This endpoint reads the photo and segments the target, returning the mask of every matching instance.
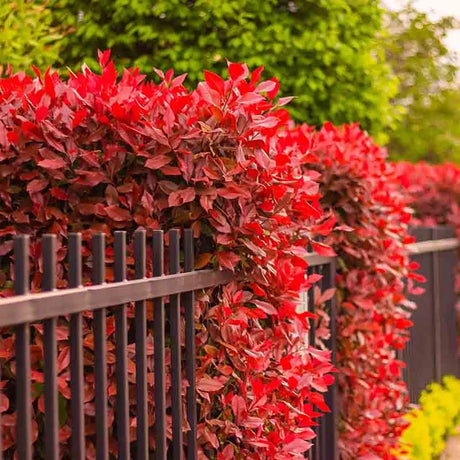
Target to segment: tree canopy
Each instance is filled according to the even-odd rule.
[[[387,59],[399,81],[399,88],[397,96],[392,103],[404,109],[402,120],[390,134],[389,150],[394,158],[413,161],[424,160],[431,162],[440,162],[444,160],[460,162],[460,156],[460,91],[454,54],[447,47],[445,41],[447,33],[459,25],[453,17],[444,17],[438,20],[433,20],[425,13],[419,11],[410,3],[400,11],[388,12],[387,19],[386,32],[383,38],[383,45]]]
[[[382,12],[378,0],[308,0],[298,1],[276,0],[127,0],[96,2],[88,0],[51,0],[51,6],[56,24],[63,24],[74,31],[63,38],[61,56],[66,64],[72,66],[85,62],[94,67],[97,49],[112,48],[112,54],[121,65],[139,66],[143,72],[151,74],[153,66],[165,69],[173,67],[176,73],[187,73],[190,84],[194,84],[201,78],[203,68],[224,74],[227,59],[233,62],[246,62],[250,67],[265,66],[267,76],[275,75],[282,83],[283,95],[297,96],[289,108],[296,119],[319,125],[327,119],[336,123],[358,121],[373,133],[379,133],[392,122],[394,112],[389,99],[395,95],[396,85],[381,54],[376,52],[375,41],[376,31],[380,30]]]

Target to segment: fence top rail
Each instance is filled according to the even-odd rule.
[[[321,256],[315,253],[307,253],[305,257],[304,257],[310,267],[312,267],[330,264],[330,263],[334,262],[335,258],[336,257],[322,256]]]
[[[141,300],[145,300],[188,292],[227,283],[233,279],[234,274],[228,271],[201,270],[198,271],[148,278],[58,290],[31,294],[21,295],[0,299],[0,327],[17,325],[80,312],[94,310],[105,307],[115,306]]]
[[[456,238],[444,238],[446,239],[431,240],[413,243],[408,245],[409,253],[412,255],[453,250],[460,247],[460,241]]]

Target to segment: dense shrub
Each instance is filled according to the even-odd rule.
[[[414,209],[416,222],[427,225],[451,225],[455,227],[460,236],[460,167],[456,165],[448,163],[440,165],[430,165],[422,162],[417,164],[402,162],[396,164],[400,178],[401,184],[411,197],[411,205]]]
[[[407,232],[410,213],[406,206],[406,199],[400,191],[393,167],[386,163],[386,153],[364,132],[355,125],[337,128],[326,123],[319,133],[306,126],[301,126],[286,133],[283,150],[292,146],[311,152],[317,157],[321,183],[322,205],[326,211],[330,211],[339,225],[325,240],[338,254],[338,345],[337,362],[341,412],[340,419],[340,448],[343,459],[370,458],[391,458],[391,450],[397,443],[402,430],[406,423],[403,418],[407,406],[406,388],[401,376],[402,363],[396,357],[408,339],[408,328],[411,324],[409,311],[413,306],[404,296],[404,281],[407,276],[413,277],[405,245],[410,239]]]
[[[67,231],[83,231],[85,271],[90,269],[89,245],[91,231],[105,232],[111,244],[111,230],[122,230],[193,227],[199,250],[198,264],[235,270],[239,280],[199,296],[197,309],[198,383],[200,414],[199,437],[200,450],[212,458],[302,458],[314,436],[312,425],[325,409],[322,394],[332,382],[330,352],[313,349],[305,344],[310,313],[297,313],[298,292],[310,285],[303,258],[312,228],[321,217],[317,173],[300,169],[311,157],[295,146],[288,151],[275,149],[278,130],[287,126],[288,114],[281,106],[288,100],[273,101],[279,88],[276,79],[260,82],[262,67],[249,74],[246,65],[230,64],[228,81],[208,71],[196,90],[188,91],[181,85],[185,77],[157,71],[162,84],[145,83],[138,70],[126,70],[119,76],[107,53],[99,53],[100,76],[85,67],[65,81],[50,71],[32,78],[21,72],[0,80],[0,211],[1,296],[11,295],[12,238],[18,231],[32,235],[31,261],[33,291],[41,284],[40,234],[53,231],[59,238],[59,286],[65,286]],[[69,404],[68,341],[67,322],[62,319],[58,327],[61,418],[60,438],[66,454],[70,435],[68,415]],[[42,328],[34,326],[32,338],[32,384],[34,399],[35,438],[43,428]],[[85,316],[84,339],[87,387],[85,407],[89,452],[94,448],[94,396],[91,383],[93,358],[91,315]],[[0,341],[3,387],[8,398],[15,380],[14,343],[8,331],[3,331]],[[110,424],[115,401],[113,317],[107,319]],[[4,396],[1,407],[5,449],[14,450],[14,406]],[[130,383],[133,379],[134,349],[129,344]],[[107,250],[107,279],[111,280],[112,249]],[[111,435],[111,452],[116,451],[116,442]],[[149,366],[149,386],[153,383],[152,370]]]
[[[283,94],[296,97],[289,109],[295,119],[319,125],[326,120],[341,123],[358,120],[373,133],[379,133],[391,123],[396,114],[390,103],[397,90],[397,82],[391,75],[375,42],[380,29],[382,12],[379,1],[307,0],[293,2],[285,0],[155,0],[96,2],[85,0],[51,0],[49,4],[57,24],[71,30],[63,39],[62,57],[67,65],[93,63],[96,49],[110,47],[121,64],[140,66],[143,72],[150,72],[152,62],[163,68],[173,67],[179,72],[187,72],[192,83],[199,82],[203,67],[219,73],[226,70],[225,58],[246,62],[251,66],[263,65],[283,82]]]
[[[457,433],[460,422],[460,380],[452,376],[444,376],[442,384],[432,383],[422,392],[418,407],[413,409],[406,417],[410,424],[401,437],[401,448],[399,452],[399,457],[405,459],[430,460],[438,458],[445,448],[448,436]]]

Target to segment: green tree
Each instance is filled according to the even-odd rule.
[[[387,30],[382,39],[387,59],[399,81],[399,90],[397,96],[393,101],[395,105],[403,108],[404,113],[396,129],[390,132],[389,150],[393,158],[413,161],[424,160],[431,162],[452,161],[460,161],[460,89],[457,78],[457,67],[455,63],[455,56],[447,47],[445,41],[447,33],[458,25],[453,17],[445,17],[438,20],[431,20],[426,13],[419,11],[409,2],[402,10],[387,13]]]
[[[41,67],[45,67],[53,63],[59,63],[59,47],[58,42],[61,37],[51,25],[53,19],[51,12],[47,7],[48,1],[32,0],[0,0],[0,76],[4,72],[8,64],[12,65],[14,70],[29,70],[31,64]]]
[[[206,68],[220,73],[224,71],[226,58],[232,61],[245,61],[252,67],[264,65],[268,75],[275,75],[279,78],[284,95],[296,95],[290,109],[295,119],[317,124],[329,120],[336,123],[358,121],[373,133],[379,133],[392,122],[395,113],[389,101],[396,92],[396,82],[391,77],[383,55],[375,50],[376,33],[380,30],[382,13],[378,0],[115,0],[107,1],[73,0],[51,0],[55,24],[64,24],[76,31],[64,37],[62,56],[65,63],[72,66],[85,62],[94,67],[97,49],[111,48],[118,65],[140,66],[142,71],[151,73],[152,66],[163,68],[173,67],[176,72],[186,72],[191,85],[202,77],[202,70]]]

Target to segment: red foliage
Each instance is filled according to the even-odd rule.
[[[410,201],[415,213],[415,221],[424,225],[453,225],[457,230],[457,232],[460,236],[460,167],[454,164],[430,165],[426,163],[421,163],[415,164],[402,162],[395,165],[400,176],[401,184],[410,196]]]
[[[415,222],[424,225],[450,225],[456,229],[456,234],[460,239],[460,167],[454,164],[431,165],[424,163],[414,164],[403,162],[396,165],[400,178],[401,184],[410,197],[411,205],[415,212]],[[458,352],[460,356],[460,299],[457,304],[458,342]],[[460,298],[460,264],[457,269],[456,290]]]
[[[302,175],[301,164],[305,159],[295,146],[288,153],[275,149],[279,130],[287,127],[288,113],[280,107],[288,100],[273,101],[279,84],[274,79],[259,83],[261,68],[250,74],[245,65],[231,63],[229,80],[205,71],[205,81],[190,93],[182,85],[185,76],[173,77],[172,71],[157,71],[162,83],[145,82],[137,70],[126,70],[119,77],[107,53],[100,53],[101,75],[86,68],[64,80],[51,70],[32,78],[20,72],[0,81],[0,250],[3,274],[0,283],[2,295],[11,295],[11,242],[16,231],[32,234],[32,288],[37,291],[41,282],[40,235],[47,231],[59,235],[59,287],[65,287],[65,265],[67,231],[82,231],[85,242],[83,257],[87,276],[90,265],[88,246],[91,231],[105,231],[111,244],[110,232],[115,229],[155,228],[193,227],[199,249],[198,265],[228,268],[238,271],[238,281],[199,296],[196,314],[198,329],[197,342],[199,353],[198,385],[200,410],[199,442],[201,453],[222,458],[302,458],[314,436],[312,427],[324,408],[322,394],[332,382],[329,353],[307,347],[308,315],[296,311],[299,291],[310,286],[305,278],[306,264],[302,257],[312,226],[320,215],[317,173]],[[68,340],[67,323],[63,318],[59,326],[60,397],[63,409],[60,434],[64,454],[68,449],[69,425],[67,414],[69,406]],[[84,330],[87,387],[86,404],[88,447],[91,451],[95,426],[92,365],[93,361],[92,316],[86,315]],[[42,329],[36,326],[32,337],[34,412],[38,431],[43,427],[42,373]],[[13,340],[6,330],[0,337],[3,385],[11,388],[15,380]],[[116,390],[114,371],[113,316],[108,317],[109,404],[111,424]],[[15,449],[14,411],[4,398],[1,405],[5,449]],[[130,383],[134,378],[134,348],[129,344]],[[107,280],[112,278],[112,250],[107,248]],[[116,451],[116,441],[111,437],[111,451]],[[152,370],[149,366],[149,386],[153,384]],[[149,357],[154,353],[149,335]]]
[[[341,411],[340,422],[340,450],[343,459],[372,458],[392,458],[391,451],[397,442],[405,423],[403,419],[407,403],[406,388],[401,376],[402,362],[397,359],[397,352],[403,348],[408,338],[407,327],[411,326],[409,309],[413,308],[404,295],[404,280],[409,271],[409,259],[404,244],[410,241],[407,231],[410,214],[404,195],[400,191],[394,168],[385,161],[386,153],[374,143],[370,137],[355,125],[336,128],[327,122],[318,133],[305,125],[287,132],[279,151],[296,148],[317,157],[321,180],[322,207],[331,211],[339,226],[324,240],[338,254],[338,348],[337,361]],[[330,220],[315,230],[320,233],[335,223]]]

